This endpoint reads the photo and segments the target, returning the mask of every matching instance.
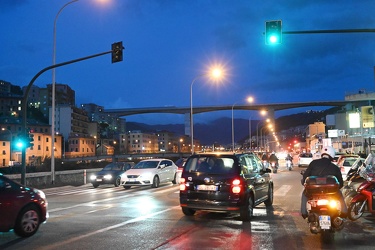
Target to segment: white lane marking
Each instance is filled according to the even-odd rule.
[[[101,229],[82,235],[75,237],[50,245],[46,247],[40,249],[45,249],[47,250],[57,248],[63,246],[68,246],[69,244],[82,239],[88,237],[101,233],[117,228],[121,227],[128,224],[144,220],[150,218],[159,214],[167,212],[174,209],[178,209],[181,207],[177,206],[175,206],[164,210],[149,214],[137,217],[133,219],[117,224]]]
[[[280,188],[275,191],[274,196],[285,196],[289,191],[292,187],[291,185],[282,185]]]
[[[49,213],[61,211],[83,206],[95,206],[95,203],[108,202],[106,201],[117,200],[124,198],[135,196],[138,194],[134,193],[133,194],[129,194],[121,196],[109,198],[104,199],[100,200],[90,201],[91,202],[81,203],[73,206],[57,208],[53,209],[49,209],[48,211]]]

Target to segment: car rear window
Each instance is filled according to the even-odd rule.
[[[184,171],[189,172],[194,172],[211,173],[216,174],[231,173],[235,173],[236,171],[235,161],[234,159],[229,157],[211,156],[205,156],[203,157],[193,157],[188,160],[185,165],[184,170]]]

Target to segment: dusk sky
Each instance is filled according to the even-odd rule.
[[[192,80],[205,72],[210,65],[219,64],[225,66],[226,78],[219,84],[214,84],[204,77],[197,78],[193,86],[193,106],[246,104],[246,96],[253,96],[256,104],[319,101],[335,101],[344,100],[345,94],[357,92],[361,89],[374,92],[375,33],[315,34],[284,35],[282,44],[277,46],[266,46],[264,35],[266,20],[282,20],[283,31],[354,29],[375,29],[375,0],[306,1],[296,0],[273,1],[224,0],[80,0],[65,7],[58,17],[56,35],[56,64],[110,50],[112,43],[122,41],[125,48],[122,62],[112,64],[110,54],[62,67],[56,69],[56,82],[69,85],[76,93],[76,106],[85,103],[95,103],[107,109],[155,107],[171,106],[190,107],[190,88]],[[58,12],[70,0],[0,0],[1,45],[0,50],[0,79],[22,87],[27,85],[38,72],[52,63],[54,20]],[[126,117],[127,121],[134,121],[152,124],[184,123],[184,115],[160,114],[131,116]],[[231,117],[231,110],[194,115],[194,122],[208,122],[215,118],[224,116]],[[52,73],[48,70],[36,80],[35,85],[43,87],[52,82]],[[256,111],[235,111],[235,118],[257,117]],[[297,109],[275,113],[277,116],[289,113],[297,113]]]

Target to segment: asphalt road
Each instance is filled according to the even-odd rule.
[[[12,232],[0,233],[0,249],[36,249],[40,250],[65,249],[213,249],[374,249],[373,244],[375,229],[375,218],[367,214],[357,222],[347,221],[344,229],[336,234],[333,243],[327,246],[320,241],[320,236],[311,234],[306,223],[299,214],[300,196],[302,189],[298,166],[287,172],[282,166],[280,171],[272,176],[275,184],[274,203],[273,208],[267,209],[263,204],[255,209],[255,217],[252,221],[244,223],[235,215],[201,212],[192,217],[184,216],[179,206],[178,195],[179,185],[166,184],[158,188],[136,187],[126,190],[122,187],[102,186],[95,189],[89,184],[78,187],[67,186],[58,188],[45,189],[49,205],[49,212],[50,216],[47,223],[43,224],[35,235],[26,239],[19,238]]]

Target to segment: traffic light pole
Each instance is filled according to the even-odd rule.
[[[316,30],[298,31],[283,31],[282,34],[310,34],[329,33],[360,33],[375,32],[375,29],[343,29],[339,30]]]
[[[27,126],[27,101],[28,97],[31,87],[35,81],[40,75],[49,70],[55,68],[85,60],[116,52],[114,50],[110,50],[110,51],[100,53],[85,57],[53,65],[50,66],[43,69],[36,74],[32,79],[28,85],[23,98],[22,103],[23,119],[22,134],[26,136]],[[22,157],[21,178],[21,184],[26,185],[26,147],[22,147]],[[52,179],[54,179],[54,170],[52,170]]]

